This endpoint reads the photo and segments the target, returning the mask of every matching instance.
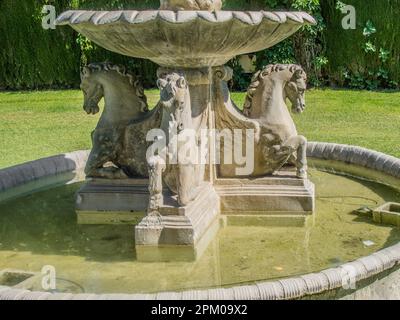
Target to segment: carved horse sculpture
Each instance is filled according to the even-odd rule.
[[[81,76],[81,88],[84,94],[84,110],[89,114],[97,114],[100,110],[98,105],[103,96],[105,101],[105,107],[98,124],[92,135],[93,146],[84,172],[89,177],[115,179],[123,179],[135,176],[147,176],[146,145],[146,136],[148,129],[159,125],[161,120],[159,108],[151,112],[148,111],[147,100],[142,86],[135,76],[127,72],[124,67],[105,63],[93,64],[83,68]],[[114,166],[104,166],[111,162]]]
[[[92,135],[93,147],[89,157],[85,171],[88,177],[112,179],[124,179],[134,177],[149,177],[150,181],[149,185],[150,195],[149,212],[155,211],[162,201],[163,180],[170,190],[178,195],[178,203],[184,206],[196,197],[196,187],[204,180],[192,159],[185,158],[185,153],[180,151],[184,147],[190,150],[197,146],[189,144],[192,140],[184,140],[183,147],[180,137],[188,130],[193,130],[191,103],[188,84],[184,78],[176,73],[161,74],[158,83],[161,100],[153,111],[148,111],[147,100],[143,92],[143,88],[133,75],[127,73],[123,67],[107,64],[91,64],[83,69],[81,87],[84,93],[84,109],[89,114],[95,114],[100,111],[99,102],[104,96],[105,102],[105,108],[98,124]],[[147,153],[151,143],[147,138],[149,131],[156,128],[162,129],[166,138],[164,150],[149,159]],[[161,155],[175,152],[177,162],[165,162]],[[176,150],[172,150],[174,145],[177,141]],[[113,166],[105,165],[112,162]],[[197,140],[193,139],[194,145]]]
[[[221,78],[220,96],[224,99],[225,108],[217,109],[217,121],[222,128],[227,123],[233,128],[250,128],[255,130],[255,144],[254,171],[251,177],[257,177],[272,174],[288,163],[294,163],[297,169],[297,176],[303,179],[307,178],[307,164],[306,153],[307,141],[305,137],[299,135],[285,102],[287,98],[291,101],[293,113],[302,113],[305,109],[305,94],[307,77],[302,68],[296,65],[269,65],[254,75],[246,97],[243,114],[239,114],[229,96],[229,92],[226,86],[226,79]],[[235,176],[234,171],[235,165],[221,165],[219,172],[222,177],[230,177]]]
[[[249,118],[258,120],[261,126],[261,133],[260,142],[263,161],[256,166],[256,171],[270,174],[279,169],[288,162],[295,162],[298,178],[307,178],[307,164],[306,153],[307,141],[305,137],[298,135],[296,127],[288,110],[285,101],[287,97],[292,102],[292,112],[297,113],[302,113],[305,109],[305,95],[307,79],[305,72],[300,66],[294,65],[269,65],[254,75],[252,82],[248,91],[244,108],[244,112]]]
[[[150,183],[150,197],[149,214],[156,213],[161,202],[162,197],[161,192],[162,179],[172,192],[178,194],[178,201],[179,205],[185,206],[197,196],[199,184],[203,181],[203,177],[200,176],[193,158],[187,155],[185,151],[196,147],[195,139],[190,139],[190,136],[195,136],[192,120],[192,113],[189,89],[188,85],[184,77],[174,72],[161,75],[157,83],[160,90],[161,99],[159,104],[163,111],[161,128],[165,134],[166,139],[165,144],[165,149],[159,151],[159,154],[155,155],[149,159]]]

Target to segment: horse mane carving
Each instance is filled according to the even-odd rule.
[[[274,65],[268,65],[261,70],[255,73],[252,78],[246,96],[244,104],[243,112],[246,116],[250,116],[253,100],[254,95],[258,88],[263,78],[267,77],[273,73],[279,72],[284,70],[288,70],[293,74],[293,78],[290,80],[295,82],[298,79],[303,78],[306,80],[307,76],[304,70],[301,66],[293,64],[278,64]]]
[[[88,68],[91,72],[100,71],[115,71],[120,75],[127,78],[128,79],[131,86],[136,90],[136,94],[139,98],[146,99],[146,97],[144,93],[144,89],[140,82],[139,78],[134,74],[129,71],[128,71],[126,67],[122,65],[118,65],[108,62],[103,62],[99,63],[91,63],[84,68]],[[82,73],[82,77],[88,76],[84,73]]]

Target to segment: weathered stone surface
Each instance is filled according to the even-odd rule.
[[[216,126],[218,130],[253,129],[254,134],[255,146],[251,152],[254,160],[254,167],[252,172],[241,176],[259,177],[272,174],[287,164],[295,164],[298,178],[307,179],[307,163],[306,154],[307,142],[306,138],[298,134],[294,123],[286,105],[286,98],[292,102],[292,112],[301,113],[305,108],[306,75],[302,68],[296,65],[276,65],[269,65],[255,74],[249,87],[244,106],[244,116],[239,113],[238,109],[231,100],[229,91],[226,82],[231,75],[230,71],[215,69],[215,76],[217,80],[216,96],[214,103],[217,107],[216,118]],[[243,140],[236,139],[232,141],[225,138],[224,143],[221,147],[221,160],[229,147],[228,154],[234,154],[234,150],[242,150],[242,146],[248,146],[247,137],[243,136]],[[224,159],[218,167],[218,173],[220,177],[229,178],[239,176],[240,167],[235,163],[229,164]]]
[[[40,179],[48,177],[52,177],[57,174],[60,175],[64,173],[71,173],[71,180],[75,177],[75,173],[81,172],[83,167],[84,167],[88,157],[88,151],[76,151],[78,152],[69,153],[51,157],[29,162],[9,168],[3,169],[0,170],[0,192],[7,191],[14,188],[22,187],[29,182],[33,182]]]
[[[284,171],[275,176],[253,179],[240,178],[232,179],[217,179],[215,182],[216,189],[221,199],[221,210],[223,214],[228,214],[235,215],[246,214],[254,216],[262,216],[278,214],[301,215],[312,214],[315,208],[315,195],[314,186],[309,180],[297,179],[294,172]]]
[[[316,24],[315,19],[306,13],[302,12],[245,12],[223,11],[210,12],[204,11],[159,11],[68,11],[60,15],[57,20],[57,25],[69,25],[96,43],[109,50],[125,55],[140,58],[149,59],[161,66],[196,68],[223,65],[237,55],[258,51],[271,47],[294,33],[306,24]]]
[[[198,193],[198,187],[204,180],[204,169],[205,165],[199,163],[198,159],[192,159],[181,150],[191,150],[197,147],[196,137],[198,137],[200,129],[193,120],[193,115],[199,113],[199,106],[192,107],[190,92],[190,87],[184,76],[179,72],[172,71],[166,72],[159,71],[159,76],[158,85],[160,89],[160,100],[159,105],[163,110],[163,114],[160,129],[167,135],[157,141],[164,142],[165,147],[161,150],[150,160],[156,162],[155,166],[161,168],[156,174],[151,174],[150,185],[161,184],[161,174],[163,175],[162,180],[178,197],[177,199],[180,206],[185,206],[195,199]],[[193,134],[193,139],[186,140],[183,135],[187,133]],[[200,115],[208,111],[206,110],[201,110]],[[149,165],[151,173],[153,165]],[[207,124],[203,127],[207,129]],[[153,189],[151,194],[153,197]]]
[[[260,283],[256,284],[256,286],[259,292],[261,301],[262,300],[280,300],[284,299],[284,288],[280,282],[268,282],[264,283]]]
[[[160,0],[160,10],[171,10],[175,11],[184,10],[203,10],[212,11],[221,10],[222,6],[222,0]]]
[[[290,279],[286,279],[278,281],[281,283],[284,293],[284,299],[288,300],[298,298],[304,295],[307,291],[307,286],[305,281],[301,278],[294,278]]]
[[[135,238],[137,254],[138,259],[142,261],[167,260],[193,260],[201,254],[215,235],[219,228],[218,218],[220,213],[219,198],[214,189],[209,183],[205,183],[199,187],[198,196],[185,207],[180,207],[177,201],[177,197],[167,193],[163,195],[164,203],[159,207],[160,219],[159,223],[152,223],[146,218],[139,224],[135,227]]]
[[[148,184],[148,180],[144,179],[125,179],[121,180],[109,179],[91,179],[78,191],[76,199],[76,209],[78,217],[78,224],[137,224],[144,216],[147,210],[147,206],[149,199]]]
[[[99,102],[104,97],[105,107],[97,126],[92,135],[93,146],[85,170],[87,177],[115,179],[122,179],[130,177],[147,177],[147,165],[146,152],[149,144],[146,140],[146,136],[149,130],[155,127],[159,127],[161,122],[161,111],[157,108],[151,112],[148,111],[147,99],[140,83],[134,75],[126,71],[124,67],[106,63],[92,64],[83,68],[81,78],[81,88],[84,94],[84,110],[89,114],[95,114],[99,112]],[[114,166],[105,166],[111,162]]]

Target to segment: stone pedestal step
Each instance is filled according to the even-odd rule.
[[[315,208],[315,195],[314,184],[307,179],[299,179],[295,177],[294,172],[290,174],[285,174],[285,179],[278,176],[255,179],[217,179],[215,186],[217,192],[220,197],[222,214],[239,214],[246,215],[250,212],[256,212],[260,215],[272,215],[278,213],[289,213],[292,215],[304,215],[311,214]]]
[[[186,207],[172,207],[166,204],[159,209],[162,215],[156,223],[150,223],[146,216],[136,227],[135,232],[136,250],[138,259],[142,261],[161,260],[168,257],[171,246],[178,246],[172,250],[177,254],[180,247],[184,257],[190,257],[191,253],[195,258],[205,248],[215,235],[211,236],[207,236],[211,230],[218,231],[219,227],[215,227],[215,224],[219,226],[218,219],[220,215],[220,207],[219,198],[213,187],[210,183],[204,183],[199,189],[199,196]],[[164,199],[165,203],[170,203],[171,199]],[[164,213],[166,209],[168,214]]]

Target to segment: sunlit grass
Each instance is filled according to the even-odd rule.
[[[82,149],[89,149],[91,145],[90,134],[98,121],[99,115],[89,117],[82,109],[82,93],[77,90],[53,91],[0,93],[0,168],[47,156]],[[400,157],[400,93],[381,93],[361,91],[331,90],[310,90],[307,94],[307,110],[301,115],[293,115],[298,127],[299,133],[304,135],[310,140],[352,144],[367,147]],[[147,94],[150,105],[155,105],[158,99],[158,90],[149,90]],[[242,105],[245,95],[241,93],[233,93],[232,97],[238,105]]]

